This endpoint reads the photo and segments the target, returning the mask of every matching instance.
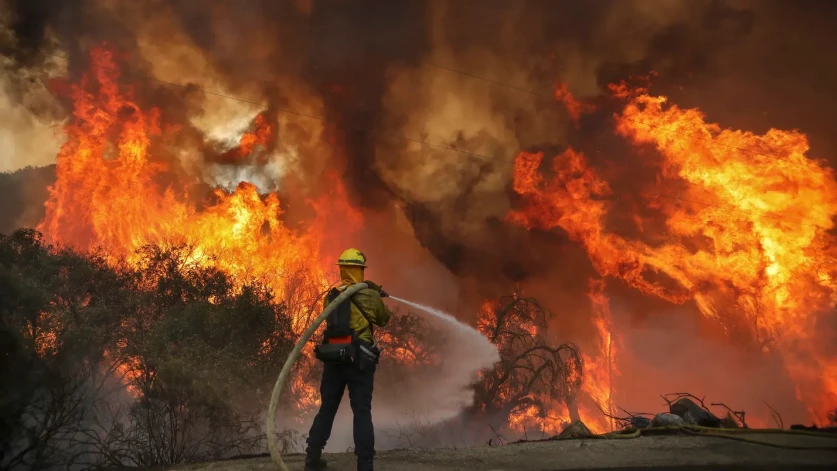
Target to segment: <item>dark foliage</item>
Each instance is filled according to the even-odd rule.
[[[158,465],[216,458],[246,452],[264,444],[257,413],[266,399],[271,378],[288,353],[293,341],[286,307],[275,301],[272,292],[258,282],[233,280],[219,271],[195,264],[189,247],[145,247],[131,267],[100,254],[80,254],[46,245],[36,231],[21,230],[0,237],[0,379],[4,386],[0,400],[0,467],[30,469],[74,464],[92,466]]]

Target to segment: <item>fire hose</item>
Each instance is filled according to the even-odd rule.
[[[723,438],[767,446],[787,449],[810,450],[837,450],[837,445],[811,446],[784,444],[743,436],[741,434],[779,434],[803,436],[810,436],[824,438],[837,439],[837,434],[802,430],[768,429],[731,428],[718,428],[693,425],[680,425],[676,426],[652,427],[643,429],[631,428],[621,432],[613,432],[594,436],[595,438],[612,439],[628,439],[637,438],[641,436],[662,433],[677,433],[681,432],[691,435]]]
[[[280,395],[292,369],[293,364],[299,356],[304,346],[320,325],[336,307],[357,292],[368,287],[367,283],[358,283],[350,286],[325,308],[322,312],[305,331],[288,357],[276,381],[270,400],[267,419],[267,435],[269,451],[272,459],[282,471],[289,471],[281,456],[281,454],[277,448],[276,429],[276,409]]]

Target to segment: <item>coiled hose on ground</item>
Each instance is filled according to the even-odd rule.
[[[350,286],[333,301],[323,311],[304,332],[288,357],[276,381],[270,400],[267,419],[267,435],[269,451],[273,461],[283,471],[289,471],[283,460],[277,447],[276,430],[276,409],[282,390],[290,374],[293,364],[299,356],[304,346],[319,326],[337,306],[357,292],[368,287],[367,283],[359,283]]]
[[[678,426],[654,427],[642,429],[636,429],[620,432],[614,432],[595,436],[596,438],[613,439],[626,439],[637,438],[643,435],[649,435],[663,433],[684,433],[692,435],[706,436],[724,438],[761,445],[787,449],[812,450],[837,450],[837,444],[824,446],[806,446],[777,443],[739,435],[746,434],[780,434],[810,436],[825,438],[837,439],[837,435],[829,433],[801,430],[769,429],[723,428],[706,427],[694,425],[680,425]]]

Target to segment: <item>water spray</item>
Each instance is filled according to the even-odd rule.
[[[447,360],[436,365],[433,372],[434,387],[422,390],[421,394],[415,397],[409,407],[414,415],[416,408],[426,408],[424,413],[427,420],[433,423],[440,422],[459,415],[463,409],[472,406],[474,402],[474,389],[469,387],[480,379],[476,374],[482,370],[491,368],[501,359],[497,346],[475,328],[438,309],[428,306],[398,298],[392,299],[407,306],[415,313],[421,315],[438,324],[443,331],[444,341],[435,345],[435,350]]]
[[[439,319],[451,325],[462,335],[483,344],[492,345],[484,335],[469,325],[463,323],[451,315],[437,309],[389,295],[389,298],[414,308],[418,309]]]

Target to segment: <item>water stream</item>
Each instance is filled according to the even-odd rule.
[[[494,357],[498,357],[496,346],[491,343],[483,334],[471,326],[461,322],[451,315],[435,308],[417,303],[393,296],[389,296],[389,298],[414,308],[443,321],[451,326],[455,334],[463,340],[473,342],[469,347],[475,352],[484,352],[490,357],[482,360],[487,359],[493,361]]]

